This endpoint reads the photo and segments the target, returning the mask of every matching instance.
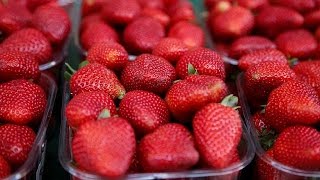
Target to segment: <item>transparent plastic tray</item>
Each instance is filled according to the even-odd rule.
[[[40,124],[37,129],[37,135],[35,141],[26,161],[21,167],[14,172],[8,177],[3,180],[33,179],[37,176],[40,177],[44,159],[43,154],[45,152],[46,134],[53,108],[57,91],[57,87],[53,79],[46,74],[42,73],[38,84],[44,89],[47,95],[47,104]]]
[[[246,167],[252,160],[254,156],[254,149],[248,133],[243,123],[243,133],[241,142],[238,148],[241,160],[240,162],[236,163],[229,167],[221,169],[203,170],[199,169],[180,172],[174,172],[152,173],[142,173],[128,174],[123,178],[128,179],[164,179],[187,178],[192,178],[209,177],[215,179],[238,179],[242,169]],[[71,145],[73,134],[72,129],[67,124],[65,113],[65,109],[66,105],[70,99],[69,85],[66,81],[64,87],[64,92],[63,103],[61,113],[62,117],[61,118],[60,140],[59,145],[59,158],[60,162],[65,170],[70,173],[70,175],[78,179],[105,179],[104,177],[97,175],[93,173],[83,171],[78,168],[72,158]]]
[[[253,142],[256,149],[257,158],[258,158],[262,160],[266,163],[270,165],[279,171],[278,175],[277,180],[298,179],[316,179],[320,180],[320,171],[307,171],[295,168],[290,167],[279,162],[275,160],[266,154],[266,152],[262,147],[259,142],[258,134],[252,121],[251,120],[251,113],[246,96],[244,91],[243,82],[244,78],[243,77],[243,73],[242,73],[238,75],[237,80],[237,85],[238,93],[240,101],[240,104],[242,108],[243,115],[247,125],[248,129],[250,129],[250,133],[252,137]]]

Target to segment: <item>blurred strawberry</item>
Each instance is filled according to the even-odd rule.
[[[208,10],[210,10],[209,19],[214,17],[227,11],[232,7],[232,3],[228,0],[222,0],[218,2],[210,9]]]
[[[11,168],[8,162],[0,155],[0,178],[4,178],[3,179],[10,175],[11,171]]]
[[[319,26],[320,26],[320,10],[315,10],[317,11],[313,11],[305,15],[304,19],[305,18],[304,24],[306,24],[304,25],[310,28],[315,28]]]
[[[270,0],[273,4],[277,4],[278,5],[283,6],[294,9],[302,13],[309,12],[314,9],[316,8],[316,4],[314,0]]]
[[[111,0],[83,0],[82,3],[81,13],[82,17],[87,16],[93,13],[97,13],[101,12],[103,5],[107,2]]]
[[[158,21],[165,27],[167,27],[168,26],[170,22],[170,18],[166,13],[159,9],[151,8],[144,8],[141,13],[141,16],[144,16],[151,17]]]
[[[173,24],[177,23],[181,21],[191,21],[189,22],[195,21],[195,17],[196,18],[193,10],[193,6],[192,3],[186,0],[180,0],[176,3],[175,3],[168,7],[168,11],[167,11],[171,19],[171,24]]]
[[[219,41],[215,42],[215,46],[214,49],[222,56],[229,56],[230,52],[230,44],[229,44],[225,42],[217,42]]]
[[[279,171],[271,165],[263,160],[262,158],[258,158],[256,164],[257,178],[261,180],[273,180],[278,179],[278,178],[280,175],[280,171]],[[273,149],[269,149],[264,156],[266,156],[272,159],[274,158],[274,151]]]
[[[260,112],[256,112],[251,118],[251,120],[253,123],[255,127],[254,127],[258,132],[260,136],[265,130],[269,131],[271,127],[270,126],[267,122],[267,120],[265,116],[265,113]]]
[[[231,0],[205,0],[204,3],[207,8],[208,10],[209,8],[209,10],[213,7],[218,3],[222,1],[227,1],[231,2]]]
[[[265,7],[269,4],[268,0],[253,0],[255,1],[249,0],[236,0],[236,1],[238,5],[248,9],[253,10],[255,11],[260,10],[264,7]]]
[[[98,13],[93,13],[89,15],[82,18],[81,21],[80,28],[80,32],[81,32],[89,26],[90,26],[91,22],[92,23],[98,22],[103,23],[103,20],[100,14]]]
[[[165,7],[164,1],[162,0],[151,0],[153,1],[147,0],[138,0],[139,3],[142,8],[150,8],[154,9],[163,10]]]

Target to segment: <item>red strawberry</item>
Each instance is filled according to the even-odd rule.
[[[117,78],[117,77],[114,72],[108,69],[102,65],[97,63],[90,63],[73,74],[70,80],[70,86],[71,92],[74,96],[83,92],[102,91],[106,92],[110,95],[112,99],[118,98],[120,99],[124,96],[125,92],[125,90]]]
[[[87,25],[86,28],[84,28],[80,36],[82,36],[80,38],[81,44],[85,50],[87,50],[91,48],[95,43],[104,42],[110,42],[108,41],[118,42],[119,40],[118,34],[117,33],[113,28],[106,24],[102,22],[98,21],[99,22],[93,22]]]
[[[291,57],[302,58],[308,58],[314,55],[315,52],[317,47],[317,42],[313,35],[309,32],[307,30],[301,29],[297,29],[299,30],[293,30],[282,33],[278,36],[277,37],[275,41],[278,48],[281,51],[287,56],[293,58]]]
[[[222,56],[229,56],[230,52],[230,44],[223,42],[215,42],[215,46],[214,48],[216,52],[217,52]]]
[[[226,78],[225,77],[225,71],[223,61],[220,55],[213,51],[209,49],[205,48],[198,48],[191,50],[182,55],[176,65],[176,71],[178,76],[182,79],[186,78],[189,75],[195,74],[216,76],[222,79]]]
[[[165,4],[164,4],[163,0],[151,0],[153,1],[147,0],[138,0],[139,3],[141,7],[146,8],[150,8],[157,9],[161,10],[165,8]]]
[[[87,122],[97,120],[101,112],[102,113],[108,113],[106,112],[107,110],[111,117],[112,116],[117,114],[116,107],[112,99],[109,95],[108,93],[101,91],[97,91],[93,92],[84,92],[77,95],[68,103],[66,107],[65,112],[69,126],[72,126],[73,128],[77,128],[81,125]]]
[[[10,175],[11,172],[11,168],[8,162],[0,155],[0,178],[5,178]]]
[[[96,62],[101,64],[108,68],[108,69],[118,71],[122,70],[126,65],[128,61],[128,54],[126,50],[120,44],[112,42],[100,42],[102,43],[97,43],[92,46],[89,50],[87,54],[87,59],[89,63],[93,63]]]
[[[218,2],[217,1],[216,5],[213,6],[210,10],[209,19],[213,18],[218,15],[223,13],[230,9],[232,7],[232,3],[228,0],[222,0]]]
[[[168,36],[169,37],[176,38],[181,40],[190,48],[200,47],[204,46],[205,42],[205,36],[203,30],[198,26],[189,22],[181,21],[172,26],[169,31]]]
[[[27,53],[16,51],[18,52],[4,52],[0,53],[0,79],[1,81],[5,81],[22,78],[27,79],[37,79],[41,76],[40,75],[39,65],[36,58],[32,55]]]
[[[127,93],[121,101],[119,108],[119,115],[124,118],[126,118],[136,131],[138,135],[142,134],[146,134],[152,132],[161,126],[169,122],[170,117],[168,108],[164,100],[163,100],[158,96],[150,92],[138,90],[136,90]]]
[[[144,8],[141,13],[141,16],[144,16],[153,18],[161,23],[164,27],[168,26],[170,22],[170,18],[166,13],[161,10],[153,8]]]
[[[320,61],[318,60],[313,60],[315,61],[311,61],[301,62],[297,64],[297,65],[293,67],[293,69],[297,76],[301,81],[306,82],[314,88],[317,92],[319,97],[320,97],[320,78],[319,73],[320,75],[320,68],[319,70],[320,65]]]
[[[275,159],[284,164],[289,166],[306,170],[320,170],[320,153],[319,149],[320,145],[320,133],[315,128],[304,126],[293,126],[285,129],[279,136],[276,141],[274,145],[274,155]]]
[[[141,141],[138,148],[138,156],[141,163],[142,167],[145,172],[155,172],[178,171],[187,170],[197,163],[199,159],[199,154],[196,149],[194,143],[193,138],[190,132],[182,125],[174,123],[170,123],[160,127],[152,133],[145,136]]]
[[[255,127],[254,128],[259,132],[257,133],[262,134],[265,130],[269,131],[270,130],[270,126],[267,122],[267,120],[265,116],[265,113],[258,112],[254,114],[251,118],[252,121]]]
[[[296,78],[294,71],[290,68],[288,64],[281,63],[277,62],[271,62],[261,62],[252,66],[248,68],[244,75],[244,84],[247,96],[251,96],[250,98],[257,100],[261,102],[265,102],[267,99],[272,90],[278,87],[282,84]]]
[[[210,19],[209,22],[211,30],[215,37],[221,38],[222,39],[226,39],[235,38],[246,35],[250,33],[254,25],[254,17],[250,10],[243,8],[239,6],[236,6],[232,7],[226,11]]]
[[[41,31],[50,41],[51,43],[56,44],[61,44],[65,41],[69,34],[71,27],[71,23],[68,15],[62,7],[58,7],[48,5],[44,5],[37,8],[33,15],[32,23],[34,27]]]
[[[162,94],[166,92],[172,84],[176,77],[175,70],[173,66],[169,62],[162,58],[154,55],[148,54],[143,54],[138,56],[135,61],[131,62],[126,66],[122,72],[121,77],[121,81],[125,87],[127,91],[138,90],[144,90],[153,92],[157,94]]]
[[[110,0],[83,0],[82,2],[81,13],[82,17],[89,16],[94,13],[100,13],[105,3],[109,1]]]
[[[26,126],[15,125],[11,124],[7,124],[3,125],[0,125],[0,155],[4,157],[8,162],[11,166],[17,167],[21,165],[27,160],[29,153],[32,148],[32,146],[36,137],[36,135],[32,129]]]
[[[50,44],[47,38],[39,31],[35,29],[31,28],[24,28],[26,29],[19,30],[12,34],[7,38],[0,44],[0,52],[15,51],[17,51],[29,53],[35,56],[38,60],[39,64],[43,64],[49,61],[52,55],[52,49]]]
[[[317,11],[313,11],[305,15],[305,19],[304,23],[307,27],[312,28],[316,28],[314,27],[320,26],[320,10],[315,10]]]
[[[82,125],[75,134],[72,143],[72,150],[74,159],[77,165],[81,168],[85,170],[105,176],[113,177],[118,176],[124,175],[129,168],[131,162],[134,154],[135,153],[136,143],[134,131],[130,125],[125,119],[117,117],[110,117],[112,118],[101,119],[98,121],[91,121]]]
[[[109,0],[104,6],[102,11],[102,15],[104,19],[113,24],[120,25],[126,25],[133,21],[140,13],[141,9],[139,3],[135,0]]]
[[[45,4],[49,4],[51,2],[58,1],[56,0],[26,0],[27,2],[27,4],[26,4],[28,8],[32,11],[38,7]]]
[[[81,32],[89,26],[90,26],[91,22],[92,23],[98,22],[103,23],[103,20],[100,14],[98,13],[93,13],[89,15],[82,18],[81,21],[80,28],[80,32]]]
[[[241,138],[242,133],[242,129],[241,120],[239,115],[237,111],[230,107],[225,106],[217,103],[211,103],[206,106],[197,112],[193,120],[193,126],[195,141],[201,157],[210,167],[215,168],[223,168],[229,166],[232,162],[234,155],[233,155],[236,150]]]
[[[124,31],[124,40],[128,48],[129,49],[134,53],[140,54],[141,53],[151,53],[153,49],[165,35],[165,30],[163,26],[156,20],[152,18],[148,17],[141,17],[135,20],[126,27]]]
[[[251,1],[253,0],[237,0],[235,1],[239,4],[238,5],[248,9],[255,10],[259,10],[264,7],[265,7],[269,4],[268,0],[257,0]]]
[[[263,160],[264,159],[259,158],[257,159],[256,168],[257,174],[257,178],[261,180],[273,180],[278,179],[279,176],[280,178],[280,171],[279,171],[271,165]],[[269,149],[264,156],[268,156],[268,157],[273,159],[274,157],[274,151],[273,149]],[[284,175],[283,173],[282,175]]]
[[[310,12],[312,10],[316,8],[316,4],[314,0],[271,0],[271,2],[278,5],[283,6],[294,9],[302,13],[306,12]]]
[[[19,80],[14,80],[1,84],[0,85],[0,119],[11,123],[20,124],[26,124],[30,123],[35,122],[41,119],[46,106],[47,101],[46,99],[46,95],[43,89],[38,85],[26,80],[18,79]]]
[[[210,103],[216,103],[221,101],[227,94],[228,89],[226,85],[222,80],[218,78],[213,76],[201,75],[194,76],[189,76],[184,80],[182,80],[174,84],[169,90],[166,95],[165,100],[171,112],[176,119],[181,122],[186,122],[191,121],[195,113],[200,109],[206,105]]]
[[[204,3],[207,8],[207,9],[211,9],[213,7],[218,3],[222,1],[227,1],[231,2],[231,0],[205,0]]]
[[[301,27],[303,24],[304,19],[302,15],[299,14],[299,13],[292,9],[280,6],[267,6],[260,11],[256,17],[256,27],[263,33],[270,37],[274,37],[278,34],[287,30],[288,30]]]
[[[188,51],[188,48],[181,40],[174,38],[167,37],[169,38],[163,38],[154,48],[152,54],[162,57],[169,61],[172,64],[176,64],[176,63],[182,55]]]
[[[282,52],[275,49],[265,49],[263,50],[258,50],[249,54],[243,56],[239,59],[238,64],[239,68],[245,71],[246,70],[250,67],[256,64],[263,62],[276,62],[284,64],[288,64],[288,62],[285,56]]]
[[[280,132],[285,128],[294,125],[311,125],[319,123],[320,117],[320,101],[318,96],[316,92],[310,85],[300,81],[290,81],[283,84],[272,92],[269,97],[268,102],[266,108],[266,117],[273,128],[279,132]]]
[[[170,15],[171,19],[171,24],[173,24],[177,23],[181,21],[195,21],[196,18],[194,13],[192,3],[187,0],[181,0],[168,7],[168,14]]]
[[[237,59],[243,56],[244,55],[251,53],[258,50],[267,49],[275,49],[276,47],[276,46],[273,42],[266,38],[261,36],[244,36],[246,37],[241,37],[233,42],[231,45],[230,50],[230,56]]]

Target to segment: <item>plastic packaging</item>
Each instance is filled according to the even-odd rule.
[[[25,163],[8,177],[3,180],[7,180],[30,179],[35,179],[35,177],[41,177],[42,170],[43,166],[46,141],[46,134],[50,119],[52,112],[57,91],[57,87],[55,81],[50,77],[46,74],[42,73],[38,84],[44,89],[47,95],[47,104],[40,124],[37,129],[37,135],[35,141],[27,159]]]
[[[252,121],[251,120],[251,115],[250,108],[247,101],[244,90],[243,83],[244,78],[243,77],[244,73],[242,73],[238,75],[237,80],[237,86],[240,103],[245,121],[247,126],[250,131],[251,136],[256,150],[257,157],[274,168],[278,171],[278,176],[275,178],[278,180],[299,179],[320,179],[320,171],[308,171],[290,167],[279,162],[275,160],[266,154],[266,152],[262,147],[260,144],[257,131]],[[257,177],[254,179],[258,179]]]

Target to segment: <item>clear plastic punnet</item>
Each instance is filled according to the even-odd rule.
[[[24,164],[15,171],[9,176],[3,180],[17,180],[22,179],[26,180],[31,179],[41,179],[41,175],[44,161],[44,157],[46,144],[46,135],[55,100],[57,91],[57,87],[55,81],[49,76],[43,73],[42,73],[38,84],[45,90],[47,97],[47,101],[46,108],[43,115],[41,122],[37,127],[36,130],[37,135],[35,141],[27,159]]]
[[[277,170],[277,177],[274,178],[277,180],[283,180],[300,179],[298,180],[305,179],[320,179],[320,171],[308,171],[291,167],[288,166],[282,163],[277,161],[266,154],[266,152],[262,147],[259,141],[258,134],[252,121],[251,120],[251,114],[252,116],[250,109],[245,93],[243,85],[244,78],[244,74],[242,73],[238,75],[237,80],[237,86],[239,99],[246,125],[250,131],[250,132],[256,151],[257,158],[263,161],[271,166]],[[258,177],[253,178],[258,180]]]

